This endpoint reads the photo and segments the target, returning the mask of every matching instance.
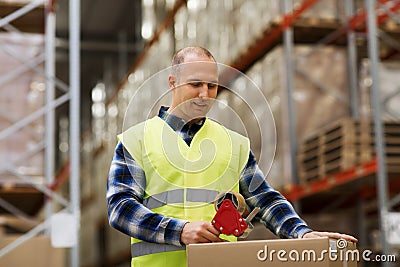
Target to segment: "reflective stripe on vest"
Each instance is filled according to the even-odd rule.
[[[132,258],[146,255],[164,252],[168,252],[175,251],[184,250],[187,248],[184,246],[180,247],[172,245],[166,244],[161,244],[142,241],[142,242],[131,244],[131,254]]]
[[[172,190],[153,195],[143,200],[143,205],[150,209],[158,208],[168,204],[180,203],[184,203],[184,189],[175,189],[177,190]],[[201,189],[192,189],[188,188],[190,189],[186,189],[186,201],[194,202],[213,203],[216,197],[219,192],[215,190]]]
[[[194,189],[188,188],[187,191],[186,200],[192,202],[201,202],[208,203],[212,204],[219,192],[215,190],[201,189]]]

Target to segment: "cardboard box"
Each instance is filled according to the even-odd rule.
[[[325,238],[302,239],[270,240],[217,243],[199,244],[187,245],[188,267],[221,267],[225,266],[230,267],[242,267],[247,266],[256,267],[260,266],[265,267],[304,267],[357,267],[357,255],[358,253],[353,242],[345,242],[346,247],[341,249],[344,243],[338,243],[336,239]]]
[[[21,266],[40,267],[61,267],[66,266],[66,250],[61,248],[53,248],[51,245],[50,238],[46,236],[37,236],[30,239],[10,252],[6,254],[2,257],[0,257],[0,267],[17,267]],[[5,247],[15,240],[21,236],[19,235],[5,235],[1,234],[0,237],[0,249]]]

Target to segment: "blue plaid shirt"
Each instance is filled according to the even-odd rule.
[[[158,214],[153,212],[142,205],[146,180],[144,171],[132,158],[121,143],[119,142],[116,147],[108,178],[107,190],[108,212],[109,221],[112,227],[130,236],[149,242],[163,243],[181,246],[180,237],[183,227],[187,221]],[[270,230],[281,238],[300,238],[306,233],[312,231],[296,213],[290,203],[278,192],[269,186],[257,164],[254,155],[250,151],[248,162],[241,174],[239,186],[240,192],[244,197],[251,211],[254,207],[261,207],[260,211],[256,217]],[[186,124],[184,120],[166,112],[167,108],[162,106],[158,116],[168,123],[185,141],[189,145],[193,137],[202,126],[204,119],[198,123]],[[254,184],[259,186],[250,191],[249,187]]]

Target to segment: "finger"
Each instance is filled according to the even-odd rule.
[[[338,239],[343,238],[343,239],[355,242],[359,241],[354,237],[346,234],[342,234],[333,232],[314,232],[319,236],[325,236]]]
[[[340,239],[342,238],[344,239],[348,239],[350,236],[344,234],[336,233],[328,233],[329,237]]]
[[[343,233],[341,238],[351,241],[356,242],[358,242],[358,240],[354,237],[350,235],[344,234]]]
[[[321,236],[313,232],[310,232],[306,234],[302,237],[307,238],[317,238],[321,237]]]
[[[209,239],[203,236],[198,236],[194,241],[194,243],[209,243],[210,241]]]
[[[210,223],[207,225],[207,230],[215,235],[219,236],[218,235],[222,233],[217,229]]]
[[[342,238],[342,235],[338,233],[332,232],[324,232],[324,235],[330,237],[339,239]]]
[[[204,235],[202,236],[208,240],[208,242],[222,242],[222,238],[221,240],[218,235],[220,234],[218,233],[217,235],[209,231],[204,231],[202,234]]]

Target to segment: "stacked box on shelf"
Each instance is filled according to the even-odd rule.
[[[44,125],[44,116],[39,117],[28,125],[4,137],[4,132],[13,127],[20,124],[26,118],[44,106],[45,84],[45,78],[31,70],[27,70],[14,79],[5,79],[0,84],[0,126],[3,136],[0,140],[0,160],[4,166],[16,170],[21,174],[28,176],[36,183],[43,183],[44,163],[44,153],[43,149],[38,149],[43,141],[45,128]],[[5,47],[12,48],[13,52],[21,59],[17,60],[4,51],[0,51],[0,78],[2,79],[14,71],[23,66],[21,62],[30,62],[40,54],[44,48],[43,39],[39,36],[17,36],[6,34],[0,36],[0,41]],[[0,167],[0,185],[5,184],[10,185],[19,184],[26,184],[26,182]],[[43,63],[36,66],[39,69],[43,68]]]

